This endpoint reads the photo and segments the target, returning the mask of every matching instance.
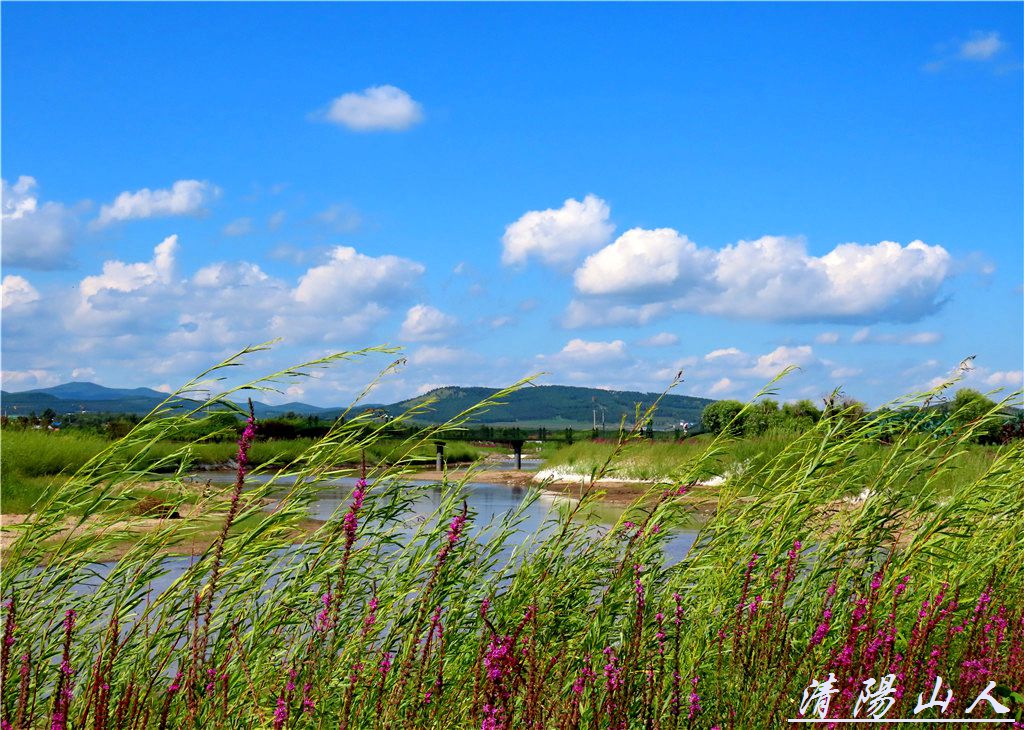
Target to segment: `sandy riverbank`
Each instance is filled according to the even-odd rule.
[[[409,473],[409,478],[426,481],[449,482],[469,481],[503,485],[522,490],[538,487],[546,494],[579,500],[585,493],[600,492],[602,502],[616,506],[629,506],[645,493],[655,482],[631,480],[602,479],[592,486],[586,477],[567,472],[553,475],[543,472],[461,467],[445,471],[425,470]],[[196,505],[187,503],[179,505],[179,515],[173,518],[139,517],[115,521],[104,520],[102,531],[108,535],[115,534],[119,537],[101,557],[107,560],[117,560],[130,550],[138,536],[173,527],[180,527],[188,536],[163,550],[168,554],[195,555],[203,553],[215,540],[220,528],[219,522],[199,525],[209,519],[208,514],[201,514]],[[0,519],[0,551],[7,549],[17,536],[16,526],[26,521],[30,516],[22,514],[1,514]],[[96,528],[101,517],[89,517],[83,526],[77,517],[67,517],[52,539],[59,541],[88,526]],[[296,526],[293,537],[297,543],[324,523],[309,519]],[[700,500],[694,500],[694,506],[702,511],[714,506],[705,493]],[[209,510],[206,504],[202,512]]]
[[[549,470],[531,471],[468,469],[462,468],[440,472],[436,470],[426,470],[413,473],[410,477],[418,480],[458,482],[463,480],[506,485],[519,488],[539,487],[544,492],[560,496],[578,499],[585,493],[597,491],[602,494],[602,501],[618,506],[625,506],[633,503],[658,481],[652,481],[602,478],[592,485],[588,476],[567,472],[550,473]],[[709,483],[704,486],[716,486],[721,482]]]

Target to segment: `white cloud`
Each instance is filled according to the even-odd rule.
[[[179,271],[186,259],[177,255],[178,239],[171,235],[141,261],[110,260],[75,285],[40,288],[38,300],[21,307],[10,303],[3,316],[4,366],[11,371],[56,373],[54,380],[68,379],[62,367],[92,368],[101,377],[126,386],[125,377],[141,385],[180,382],[245,346],[280,336],[285,341],[272,352],[251,358],[258,367],[275,367],[384,339],[381,325],[392,314],[392,305],[406,305],[424,268],[420,264],[395,257],[370,257],[351,250],[334,251],[329,260],[288,281],[269,275],[252,261],[213,262],[197,270]],[[6,303],[32,298],[32,293],[17,278],[4,280]],[[335,398],[333,386],[317,385],[315,398]],[[16,376],[33,386],[34,376]]]
[[[1008,389],[1012,392],[1024,389],[1024,371],[1016,370],[994,370],[985,365],[979,365],[969,358],[955,367],[914,387],[923,390],[930,390],[952,380],[959,378],[950,391],[945,392],[950,399],[956,391],[965,387],[986,391],[990,389]],[[921,368],[914,368],[913,373],[920,372]],[[907,374],[913,374],[909,370]]]
[[[1020,389],[1024,388],[1024,371],[994,371],[985,378],[985,383],[992,387],[1008,387],[1014,389]]]
[[[619,304],[598,299],[588,301],[575,299],[570,302],[562,319],[563,326],[570,328],[594,326],[644,325],[672,311],[667,303],[660,302],[645,304]]]
[[[811,346],[806,345],[791,347],[782,345],[769,353],[758,357],[755,364],[745,372],[751,375],[766,379],[772,378],[779,374],[785,368],[792,365],[803,367],[818,363]]]
[[[151,327],[155,334],[164,331],[174,322],[166,314],[175,305],[178,294],[175,285],[175,257],[178,246],[176,235],[170,235],[154,248],[153,258],[147,262],[126,263],[118,260],[104,261],[101,274],[87,276],[79,282],[77,300],[66,316],[66,326],[79,334],[79,341],[94,346],[111,346],[106,343],[112,336],[126,337],[138,335]]]
[[[649,230],[636,228],[626,232],[613,243],[587,258],[575,272],[574,280],[577,291],[586,295],[629,295],[641,293],[648,297],[655,292],[689,287],[699,284],[712,272],[713,254],[706,250],[701,250],[689,239],[668,228]]]
[[[12,389],[16,391],[27,390],[52,386],[60,382],[59,376],[51,371],[44,369],[29,369],[25,370],[3,370],[0,374],[0,379],[3,383],[5,389]]]
[[[38,291],[23,277],[15,275],[6,275],[0,284],[0,292],[2,292],[2,309],[23,306],[38,301],[40,297]]]
[[[764,237],[753,242],[740,242],[719,252],[716,279],[722,289],[712,301],[709,311],[738,316],[750,316],[777,320],[866,319],[915,318],[935,309],[938,288],[947,276],[951,258],[944,248],[915,241],[905,246],[890,241],[871,245],[841,244],[823,257],[809,256],[802,241],[776,237]]]
[[[713,350],[704,356],[705,361],[723,360],[732,361],[742,360],[746,358],[746,354],[737,348],[732,347]]]
[[[85,381],[92,380],[96,375],[96,371],[92,368],[87,367],[83,368],[74,368],[71,373],[72,380],[77,381]]]
[[[392,85],[383,85],[368,88],[360,92],[351,92],[342,95],[333,100],[323,117],[328,121],[342,125],[351,130],[360,132],[385,130],[390,131],[403,131],[419,123],[423,118],[422,106],[406,92]]]
[[[535,256],[547,264],[562,267],[573,264],[581,255],[601,247],[611,239],[615,227],[609,220],[610,210],[606,202],[594,195],[587,195],[582,202],[568,198],[561,208],[538,211],[529,211],[507,227],[503,239],[502,262],[506,265],[520,265],[526,263],[529,257]]]
[[[834,332],[825,332],[818,334],[815,338],[815,342],[822,344],[836,344],[839,340],[839,335]]]
[[[268,280],[268,275],[262,271],[258,265],[247,262],[220,262],[209,265],[198,270],[192,277],[192,284],[199,288],[222,288],[234,286],[251,286],[258,285]]]
[[[734,391],[738,388],[738,384],[726,377],[723,377],[714,383],[707,391],[710,395],[722,395]]]
[[[400,331],[399,337],[404,340],[418,342],[437,341],[445,339],[457,325],[457,319],[429,305],[417,304],[408,310]]]
[[[450,365],[477,359],[473,354],[461,349],[442,346],[424,346],[417,349],[411,356],[411,362],[415,365]]]
[[[970,39],[961,43],[958,53],[959,59],[975,61],[988,61],[1005,48],[1005,43],[1001,40],[999,32],[994,31],[989,32],[974,32]]]
[[[337,246],[331,251],[329,260],[325,264],[310,268],[300,279],[293,293],[295,301],[314,311],[341,310],[350,310],[367,301],[393,301],[402,299],[411,291],[414,283],[426,270],[422,264],[392,255],[374,257],[361,254],[351,247]]]
[[[77,223],[74,213],[61,204],[53,202],[40,203],[36,191],[38,186],[36,180],[29,176],[20,176],[12,186],[2,179],[2,265],[44,270],[70,267],[73,236]]]
[[[943,338],[942,334],[937,332],[884,333],[873,333],[870,328],[861,328],[851,338],[851,342],[856,344],[871,343],[905,345],[928,345],[940,342]]]
[[[239,236],[249,234],[252,230],[252,218],[244,217],[235,220],[229,223],[222,229],[222,233],[227,236]]]
[[[997,31],[974,31],[967,40],[961,40],[951,43],[943,43],[938,46],[937,51],[942,55],[938,58],[923,65],[923,70],[930,72],[939,72],[953,65],[964,63],[971,63],[982,64],[990,62],[995,63],[1002,52],[1007,46]],[[1019,63],[1001,69],[995,68],[997,72],[1011,68],[1020,68]]]
[[[674,310],[769,321],[912,321],[937,310],[941,304],[939,289],[950,274],[951,258],[944,248],[914,241],[905,246],[888,241],[872,245],[842,244],[823,256],[808,255],[803,240],[769,236],[730,245],[719,251],[701,249],[669,228],[652,231],[633,229],[605,248],[588,258],[574,275],[578,298],[571,302],[565,316],[565,326],[608,324],[641,324]]]
[[[515,323],[516,319],[513,317],[505,315],[501,315],[490,319],[487,323],[491,329],[499,329]]]
[[[661,332],[649,337],[641,340],[637,343],[642,346],[653,347],[664,347],[676,345],[679,341],[679,337],[673,333]]]
[[[564,364],[582,365],[587,364],[602,364],[611,361],[620,361],[629,358],[624,340],[604,341],[589,341],[576,338],[571,340],[563,347],[561,351],[553,355],[541,355],[538,359]]]
[[[129,264],[114,260],[106,261],[103,265],[103,274],[85,277],[78,286],[84,300],[104,290],[129,292],[137,290],[157,282],[168,283],[172,277],[175,263],[175,254],[177,250],[177,235],[170,235],[154,248],[154,258],[150,262]]]
[[[178,180],[168,189],[151,190],[146,188],[133,192],[126,191],[119,194],[112,203],[101,207],[99,215],[95,222],[95,226],[105,226],[115,222],[156,217],[195,215],[205,212],[205,206],[220,195],[220,189],[206,181],[192,180]]]

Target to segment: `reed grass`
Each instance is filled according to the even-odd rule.
[[[249,483],[246,469],[207,506],[223,525],[216,540],[158,593],[148,587],[170,568],[160,551],[196,528],[180,520],[147,534],[98,579],[95,558],[121,529],[109,508],[158,469],[181,462],[175,452],[152,464],[148,451],[181,417],[158,411],[71,476],[64,490],[45,501],[4,552],[2,706],[4,727],[183,728],[781,728],[800,715],[803,693],[813,681],[835,676],[828,717],[850,717],[866,679],[893,675],[892,717],[911,717],[919,693],[929,697],[937,677],[956,691],[945,716],[960,716],[987,687],[1005,701],[1011,714],[1022,710],[1009,691],[1024,687],[1024,592],[1019,555],[1023,540],[1024,456],[1020,442],[998,451],[979,473],[955,469],[974,432],[998,415],[993,411],[936,440],[898,432],[884,451],[862,451],[878,437],[878,422],[828,416],[765,459],[752,461],[714,492],[712,509],[687,557],[676,563],[665,559],[665,542],[704,493],[696,482],[729,452],[729,440],[717,437],[670,479],[656,485],[611,529],[600,531],[574,517],[599,495],[594,488],[577,504],[561,506],[534,535],[516,533],[533,491],[520,507],[485,527],[464,499],[460,484],[445,484],[440,507],[428,516],[416,513],[426,487],[413,486],[402,476],[418,447],[471,417],[471,412],[395,450],[386,467],[373,464],[335,516],[295,547],[290,532],[337,464],[375,442],[375,432],[340,423],[265,484]],[[249,390],[271,389],[303,372],[376,352],[345,353],[252,382]],[[296,477],[276,511],[263,511],[261,501],[285,475]],[[592,472],[599,478],[631,447],[629,437]],[[984,701],[971,717],[1000,717]],[[896,405],[913,409],[932,394],[920,394]],[[836,498],[847,492],[865,495],[859,503]],[[236,454],[244,468],[248,444]],[[1000,405],[1020,404],[1019,392]],[[238,396],[232,388],[213,400]],[[934,706],[917,717],[936,717]]]

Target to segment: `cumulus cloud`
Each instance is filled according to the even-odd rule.
[[[417,304],[408,310],[399,334],[400,338],[407,341],[422,342],[438,341],[447,338],[458,324],[456,319],[429,305]]]
[[[73,235],[78,222],[74,213],[63,205],[55,202],[40,203],[37,192],[38,185],[35,178],[21,175],[13,185],[2,179],[2,265],[44,270],[70,267]]]
[[[777,375],[788,366],[804,367],[818,363],[811,346],[807,345],[794,346],[780,346],[771,352],[758,357],[754,365],[746,370],[747,374],[765,379],[769,379]]]
[[[191,179],[177,181],[168,189],[151,190],[146,188],[133,192],[127,191],[120,193],[112,203],[101,207],[95,226],[102,227],[115,222],[147,218],[203,214],[207,204],[220,195],[220,189],[208,182]]]
[[[593,326],[644,325],[671,312],[671,308],[667,302],[657,302],[645,304],[622,304],[596,298],[587,300],[573,299],[569,304],[562,319],[563,326],[570,328]]]
[[[269,277],[258,265],[248,262],[218,262],[199,269],[192,277],[192,284],[199,288],[222,288],[234,286],[255,286],[267,281]]]
[[[1008,387],[1014,389],[1024,389],[1024,371],[1017,370],[1013,371],[995,371],[989,374],[985,378],[985,383],[992,387]]]
[[[613,364],[620,365],[630,360],[624,340],[604,341],[590,341],[577,338],[570,340],[558,353],[537,356],[538,365],[545,369],[553,369],[555,374],[575,381],[592,380],[595,369]]]
[[[581,293],[587,295],[629,295],[642,294],[647,297],[658,291],[668,291],[699,284],[712,272],[713,254],[709,251],[700,249],[686,237],[669,228],[650,230],[636,228],[626,232],[613,243],[587,258],[574,274],[575,288]]]
[[[574,199],[567,199],[561,208],[527,212],[507,227],[503,237],[503,248],[502,261],[505,265],[523,265],[532,256],[550,265],[561,267],[572,265],[582,255],[610,242],[615,226],[609,221],[610,209],[605,201],[594,195],[587,195],[582,202]]]
[[[293,294],[295,301],[314,310],[347,309],[366,301],[393,301],[401,299],[411,291],[415,282],[425,271],[425,267],[420,263],[392,255],[373,257],[358,253],[353,247],[337,246],[330,252],[328,261],[321,265],[310,268],[299,280]]]
[[[406,92],[392,85],[382,85],[368,88],[360,92],[352,92],[344,94],[334,99],[323,116],[325,120],[344,126],[350,130],[359,132],[378,131],[402,131],[410,128],[422,121],[424,115],[421,104],[417,102]]]
[[[40,297],[38,292],[25,278],[15,275],[8,275],[3,278],[0,288],[2,304],[2,310],[11,307],[20,307],[38,301]]]
[[[270,318],[270,332],[291,342],[319,342],[332,347],[341,342],[349,343],[364,337],[388,317],[394,305],[407,301],[416,289],[416,284],[426,268],[420,263],[392,255],[375,257],[362,254],[350,247],[338,246],[331,250],[325,263],[312,267],[300,276],[296,286],[289,291],[287,304],[279,307]]]
[[[822,256],[810,256],[802,239],[768,236],[752,241],[741,241],[718,250],[700,248],[671,229],[645,230],[635,228],[589,258],[575,272],[574,281],[578,297],[571,302],[563,322],[568,326],[604,324],[641,324],[670,312],[686,311],[727,317],[786,322],[832,321],[843,322],[913,321],[941,307],[940,288],[950,274],[951,257],[943,247],[914,241],[906,245],[887,241],[871,245],[845,243]]]
[[[4,366],[11,371],[50,373],[56,382],[67,379],[68,367],[92,368],[103,377],[112,372],[144,385],[179,382],[247,345],[281,336],[281,351],[265,355],[279,365],[324,354],[383,339],[380,325],[414,294],[416,280],[424,270],[420,264],[395,257],[372,257],[350,250],[334,251],[327,260],[288,280],[270,275],[251,261],[212,262],[196,270],[181,271],[187,258],[179,254],[179,239],[171,235],[140,260],[110,260],[72,286],[58,285],[37,291],[19,277],[4,279]],[[342,397],[326,386],[316,385],[320,397]]]
[[[144,262],[127,264],[123,262],[114,260],[106,261],[103,265],[103,274],[85,277],[81,282],[79,288],[84,298],[89,298],[104,290],[127,292],[135,291],[156,282],[168,283],[173,273],[178,235],[170,235],[154,248],[154,258],[149,262]]]
[[[737,384],[727,377],[723,377],[711,385],[707,391],[709,395],[723,395],[734,391],[738,388]]]
[[[47,387],[58,384],[60,380],[59,376],[51,370],[43,369],[28,369],[26,370],[3,370],[0,374],[5,389],[19,391]]]
[[[676,345],[679,341],[679,337],[673,333],[661,332],[641,340],[637,343],[642,346],[653,347],[664,347]]]
[[[177,235],[170,235],[154,248],[153,257],[150,261],[129,263],[117,260],[104,261],[101,274],[87,276],[78,283],[78,301],[68,317],[68,326],[97,343],[102,336],[135,334],[149,326],[158,331],[168,325],[161,309],[171,304],[175,269],[175,258],[178,247]]]
[[[976,365],[973,357],[963,360],[959,365],[916,386],[922,390],[931,390],[953,380],[957,381],[949,392],[945,393],[951,398],[955,391],[965,387],[986,391],[993,389],[1015,391],[1024,389],[1024,371],[1016,370],[995,370],[986,365]],[[905,374],[921,374],[922,368],[915,368]],[[937,366],[936,361],[928,361],[930,365]]]

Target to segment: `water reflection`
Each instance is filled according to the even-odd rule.
[[[464,483],[462,495],[474,517],[472,535],[482,542],[520,508],[529,491],[523,487],[477,482]],[[521,514],[519,526],[500,552],[503,559],[511,557],[512,551],[532,535],[543,534],[544,529],[551,529],[553,512],[570,500],[558,495],[543,492],[538,499],[529,504]],[[309,517],[319,520],[327,520],[347,509],[355,478],[342,478],[319,483],[316,499],[309,506]],[[444,500],[446,487],[434,482],[407,480],[409,484],[424,487],[421,498],[415,502],[401,532],[411,538],[419,524],[432,518]],[[596,539],[621,517],[624,508],[603,502],[581,515],[591,526]],[[168,571],[148,586],[152,596],[161,592],[188,569],[195,557],[167,557],[161,566]],[[674,530],[666,544],[666,559],[670,564],[682,560],[696,539],[696,529]],[[225,472],[204,474],[195,477],[195,481],[221,484],[233,482],[234,474]],[[294,478],[278,476],[276,483],[282,485],[281,496],[294,482]],[[110,562],[98,566],[97,578],[102,579],[116,563]],[[299,546],[282,551],[279,557],[287,561],[288,557],[297,558]],[[251,483],[264,483],[272,477],[265,475],[253,475],[247,479]],[[277,502],[271,502],[265,509],[273,510]]]

